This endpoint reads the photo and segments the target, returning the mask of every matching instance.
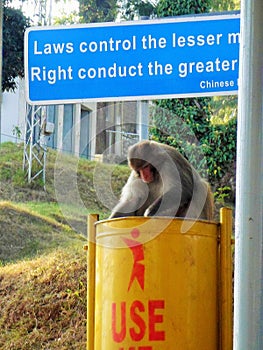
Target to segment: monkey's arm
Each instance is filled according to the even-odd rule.
[[[194,190],[192,196],[183,192],[180,200],[177,195],[175,190],[170,190],[157,198],[146,210],[144,216],[159,216],[182,217],[186,217],[194,219],[198,219],[213,220],[213,211],[214,207],[213,200],[213,196],[209,186],[206,182],[201,179],[195,182],[194,186]]]
[[[172,217],[179,216],[182,207],[185,206],[185,203],[182,203],[180,199],[181,199],[178,195],[175,190],[170,190],[157,198],[146,210],[144,214],[144,216],[167,216]]]
[[[113,218],[131,216],[138,216],[143,215],[146,208],[143,208],[146,201],[147,201],[148,195],[149,189],[148,191],[148,186],[144,183],[132,173],[129,178],[127,182],[123,188],[120,200],[117,204],[113,209],[111,214],[109,218]]]
[[[114,208],[109,218],[110,219],[120,217],[134,216],[136,215],[136,211],[134,207],[134,202],[119,202]]]

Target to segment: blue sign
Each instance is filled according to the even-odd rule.
[[[235,94],[238,90],[239,42],[240,24],[239,14],[223,15],[182,17],[160,20],[126,22],[118,23],[106,23],[60,27],[32,27],[27,30],[25,36],[25,73],[27,101],[32,104],[69,103],[91,100],[102,101],[147,99]]]

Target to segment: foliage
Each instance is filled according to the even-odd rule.
[[[212,98],[211,103],[211,107],[213,111],[212,123],[221,123],[228,122],[232,118],[237,118],[237,96],[217,96]],[[240,0],[213,0],[211,4],[211,12],[218,12],[227,11],[240,10]]]
[[[121,9],[122,14],[122,18],[128,20],[134,20],[136,16],[139,17],[141,16],[154,17],[156,13],[156,6],[154,6],[152,2],[148,1],[136,0],[129,0],[126,2],[122,2]]]
[[[59,17],[54,17],[53,20],[53,24],[56,25],[67,25],[79,23],[79,16],[77,12],[75,11],[73,11],[69,14],[65,14],[67,13],[61,12]]]
[[[240,0],[208,0],[204,1],[196,0],[181,0],[177,1],[165,0],[155,0],[157,1],[149,0],[129,0],[125,1],[121,1],[121,5],[122,17],[127,20],[133,20],[137,16],[141,16],[156,17],[154,16],[162,17],[180,15],[184,15],[200,13],[211,12],[217,12],[239,10],[240,8]]]
[[[217,11],[221,12],[222,11],[226,11],[239,10],[240,8],[240,0],[213,0],[211,4],[211,10],[213,11]]]
[[[209,180],[212,184],[217,185],[225,174],[229,171],[231,167],[232,167],[236,157],[236,118],[232,118],[228,123],[219,125],[211,125],[210,132],[203,137],[200,141],[205,156],[207,161]]]
[[[21,11],[4,5],[3,18],[3,61],[2,84],[2,91],[15,90],[16,86],[16,82],[15,80],[18,76],[22,77],[24,74],[24,33],[25,29],[29,26],[29,19],[25,17]]]
[[[210,98],[187,98],[185,99],[179,99],[159,100],[155,102],[158,107],[164,110],[172,111],[176,116],[180,118],[189,126],[191,126],[193,133],[197,139],[200,139],[208,130],[210,126],[210,122],[211,112],[209,102],[210,104]],[[166,125],[169,124],[169,131],[172,135],[176,135],[178,126],[176,119],[171,115],[167,121],[166,117],[162,124],[160,119],[158,122],[158,127],[164,130]]]
[[[151,125],[154,125],[150,130],[151,137],[155,140],[164,143],[166,143],[178,149],[203,176],[207,177],[207,167],[206,162],[203,156],[203,152],[199,144],[200,139],[209,132],[210,123],[209,120],[209,105],[207,104],[208,98],[200,99],[194,98],[192,99],[173,99],[156,101],[157,107],[153,108],[151,119]]]
[[[188,98],[186,99],[173,99],[156,101],[157,109],[161,107],[165,111],[171,111],[172,113],[168,119],[166,116],[170,114],[166,112],[162,119],[162,114],[156,113],[153,123],[157,129],[154,132],[154,138],[164,142],[166,137],[164,135],[160,135],[160,130],[166,134],[170,135],[169,143],[178,148],[189,160],[194,162],[194,164],[202,173],[204,166],[197,154],[199,154],[197,142],[209,131],[211,114],[209,107],[210,98]],[[210,0],[205,1],[193,0],[181,0],[176,2],[169,0],[160,0],[157,5],[156,10],[159,17],[174,16],[195,13],[208,12],[210,7]]]
[[[118,9],[117,0],[79,0],[79,12],[80,22],[82,23],[105,22],[110,22],[115,20],[117,15]]]
[[[21,128],[18,126],[13,126],[13,130],[12,131],[13,135],[17,138],[21,138],[22,134]]]
[[[215,124],[220,124],[228,122],[229,120],[233,118],[237,118],[237,113],[238,99],[236,95],[231,95],[229,96],[216,96],[212,98],[211,103],[211,108],[213,111],[213,115],[211,121]]]
[[[157,9],[157,13],[158,17],[176,16],[181,15],[204,13],[209,12],[211,8],[211,4],[212,0],[181,0],[177,1],[169,0],[161,0],[158,2]]]
[[[223,205],[225,205],[226,201],[230,198],[229,197],[231,191],[231,187],[227,186],[223,187],[218,187],[216,193],[215,191],[214,196],[217,202]]]
[[[210,120],[211,113],[209,108],[209,104],[206,105],[208,98],[203,100],[197,99],[196,102],[200,103],[200,108],[194,105],[195,99],[169,100],[168,109],[166,100],[157,103],[164,106],[163,108],[154,108],[152,113],[151,120],[153,126],[150,130],[151,138],[157,141],[169,144],[177,148],[203,176],[208,178],[209,182],[217,188],[222,178],[232,167],[236,157],[236,118],[230,119],[227,123],[221,124],[212,124]],[[204,109],[204,115],[201,114]]]
[[[233,165],[235,161],[236,151],[236,96],[225,98],[196,98],[174,99],[155,101],[155,106],[152,113],[152,127],[150,131],[152,138],[161,142],[170,144],[178,149],[203,176],[207,177],[214,188],[227,186],[228,183],[221,185],[222,179],[228,171],[232,171]],[[165,0],[160,0],[157,6],[157,13],[160,17],[181,15],[195,13],[209,12],[212,5],[212,1],[186,0],[177,1]],[[215,116],[212,115],[215,110]]]

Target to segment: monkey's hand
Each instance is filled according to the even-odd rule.
[[[146,210],[144,214],[144,216],[155,216],[159,209],[162,201],[163,196],[161,196],[155,200]]]
[[[130,177],[130,178],[124,187],[122,191],[121,197],[119,201],[112,211],[112,212],[109,218],[111,219],[113,218],[131,216],[139,216],[143,215],[146,207],[144,205],[147,200],[149,191],[147,184],[143,183],[139,178]]]
[[[177,216],[178,211],[180,207],[180,199],[177,194],[174,190],[170,190],[157,198],[146,210],[144,214],[144,216],[166,216],[173,217]]]

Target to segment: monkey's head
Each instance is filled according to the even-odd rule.
[[[157,174],[157,170],[153,165],[155,156],[153,151],[152,146],[150,141],[142,141],[130,147],[128,152],[128,156],[129,166],[136,172],[143,182],[148,183],[155,181]]]

